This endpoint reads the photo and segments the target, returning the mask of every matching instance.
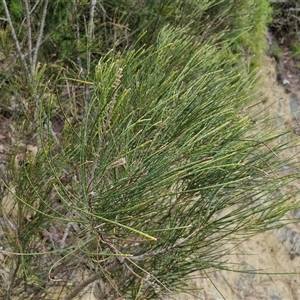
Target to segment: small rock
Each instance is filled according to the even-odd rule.
[[[289,80],[285,79],[283,79],[282,84],[285,85],[289,85],[290,84]]]

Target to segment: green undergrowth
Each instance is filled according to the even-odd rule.
[[[150,46],[156,40],[157,35],[164,26],[169,25],[180,28],[187,27],[189,33],[200,39],[210,38],[213,34],[223,33],[221,39],[235,41],[231,44],[235,51],[243,53],[250,58],[254,67],[259,66],[259,58],[265,46],[264,39],[267,24],[270,20],[271,10],[267,0],[258,1],[252,0],[204,0],[200,1],[190,0],[153,0],[149,1],[137,0],[105,0],[100,3],[93,1],[89,3],[85,0],[71,1],[61,0],[53,2],[44,0],[34,5],[29,6],[31,10],[29,22],[22,19],[26,12],[24,1],[6,1],[12,22],[17,29],[16,34],[22,42],[25,57],[30,43],[35,46],[41,32],[41,23],[43,23],[42,46],[37,48],[40,62],[68,67],[74,72],[81,72],[80,76],[85,78],[91,75],[98,60],[110,50],[114,53],[126,49],[138,48],[144,45]],[[0,21],[0,35],[6,35],[10,30],[7,22]],[[5,42],[0,47],[1,51],[7,53],[10,43]],[[44,9],[47,11],[44,22],[41,22]],[[0,6],[0,14],[6,17],[4,9]]]

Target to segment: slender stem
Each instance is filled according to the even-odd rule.
[[[88,53],[87,62],[87,74],[89,74],[90,70],[91,58],[90,43],[92,42],[94,35],[94,16],[95,12],[96,0],[91,0],[89,24],[88,29],[88,48],[87,55]]]
[[[23,54],[21,48],[20,44],[18,40],[14,26],[7,6],[6,0],[2,0],[3,5],[6,17],[9,24],[9,25],[16,48],[21,61],[29,76],[31,74],[29,73],[28,72],[28,66],[26,62]]]
[[[33,56],[31,68],[32,68],[32,73],[35,73],[35,69],[37,61],[37,58],[38,54],[42,39],[45,22],[47,11],[48,4],[49,0],[45,0],[43,10],[42,16],[40,24],[39,32],[37,40],[35,49],[34,50],[34,54]]]
[[[94,274],[77,286],[66,296],[64,300],[70,300],[74,298],[86,287],[90,284],[97,280],[102,275],[106,272],[108,272],[112,271],[120,265],[120,262],[116,259],[114,263],[112,263],[109,267]]]
[[[80,44],[80,37],[81,39],[80,33],[80,29],[79,18],[80,17],[76,16],[76,37],[78,45]],[[85,77],[81,75],[84,75],[84,71],[82,65],[82,61],[80,55],[78,54],[77,58],[77,62],[80,69],[80,71],[79,76],[80,74],[82,79],[83,78]],[[74,8],[76,12],[78,8],[77,9],[76,3]]]
[[[90,12],[88,28],[88,35],[87,54],[87,72],[88,76],[90,74],[91,66],[91,53],[90,46],[94,37],[94,19],[96,3],[96,0],[91,0],[90,7]],[[90,99],[90,87],[88,86],[85,87],[85,92],[86,100],[89,101]]]
[[[31,23],[30,6],[30,4],[28,0],[24,0],[25,11],[26,17],[27,29],[28,47],[28,54],[30,66],[32,66],[32,38]]]

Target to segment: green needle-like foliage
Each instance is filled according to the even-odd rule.
[[[183,30],[164,28],[160,33],[155,44],[150,47],[103,57],[97,65],[91,98],[85,105],[83,118],[74,125],[67,117],[59,140],[50,129],[53,109],[60,105],[65,115],[64,105],[54,100],[45,99],[41,110],[40,121],[42,149],[35,159],[30,160],[22,167],[23,179],[18,181],[19,188],[25,184],[27,193],[15,194],[19,204],[32,211],[31,227],[38,224],[41,229],[51,225],[66,228],[70,225],[79,227],[64,242],[64,248],[53,241],[53,254],[42,253],[38,258],[46,264],[50,275],[58,268],[73,261],[81,261],[89,266],[90,280],[82,283],[65,299],[70,299],[89,283],[99,279],[106,287],[103,299],[115,299],[121,295],[126,299],[152,299],[169,292],[181,291],[182,277],[195,271],[212,267],[223,268],[222,256],[227,253],[226,241],[245,237],[280,225],[279,220],[292,207],[289,203],[290,194],[281,195],[280,187],[288,184],[293,176],[281,174],[281,168],[285,162],[278,158],[282,145],[272,149],[268,146],[276,137],[255,133],[255,125],[243,111],[252,101],[251,93],[254,87],[253,76],[247,72],[239,57],[231,54],[226,45],[214,45],[211,41],[197,42]],[[32,242],[28,236],[23,238],[23,253],[33,252]],[[45,187],[53,186],[50,198],[45,195]],[[53,199],[59,200],[59,207],[55,206]],[[24,198],[30,191],[33,196]],[[29,265],[30,258],[24,260]]]
[[[293,208],[293,192],[288,185],[297,177],[297,165],[291,166],[292,158],[286,160],[282,152],[290,146],[288,133],[272,134],[264,121],[255,123],[251,112],[256,88],[255,73],[249,73],[245,53],[260,55],[269,8],[265,0],[257,4],[253,0],[207,1],[137,1],[129,0],[81,1],[70,2],[62,0],[57,2],[42,1],[34,10],[27,8],[27,36],[24,40],[21,31],[16,31],[15,47],[20,46],[19,55],[30,80],[23,83],[23,77],[9,77],[9,92],[22,95],[27,118],[21,125],[32,133],[28,134],[38,150],[36,155],[28,153],[16,165],[13,160],[5,177],[0,220],[5,268],[9,270],[4,288],[0,290],[0,297],[12,297],[15,287],[23,286],[25,299],[71,299],[91,283],[97,283],[101,299],[156,299],[165,294],[186,291],[185,276],[197,271],[212,268],[231,268],[221,259],[231,251],[226,242],[236,240],[236,244],[252,235],[284,224],[282,217]],[[16,6],[21,8],[21,2],[8,5],[13,23],[8,27],[11,31],[20,17]],[[38,55],[43,60],[54,63],[49,67],[39,64]],[[51,292],[56,285],[64,286],[57,295]],[[39,32],[44,38],[33,48]],[[45,28],[36,24],[36,20],[45,20]],[[62,74],[76,74],[74,79],[64,78]],[[21,53],[30,53],[35,51],[32,59]],[[80,275],[79,284],[70,288],[70,283],[75,283]]]

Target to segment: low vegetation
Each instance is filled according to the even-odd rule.
[[[95,299],[160,299],[169,293],[190,292],[184,277],[197,270],[229,267],[221,258],[231,250],[225,247],[228,240],[240,241],[254,234],[284,225],[283,216],[297,205],[293,203],[294,191],[282,193],[281,189],[299,176],[297,172],[283,173],[283,168],[290,160],[281,158],[280,152],[291,145],[285,142],[286,132],[270,133],[265,122],[254,122],[251,110],[258,81],[255,70],[264,47],[265,29],[270,16],[268,1],[237,0],[225,1],[144,1],[40,1],[34,7],[30,1],[2,1],[0,47],[3,60],[1,75],[1,115],[9,124],[5,128],[10,142],[2,146],[6,156],[5,170],[2,175],[1,234],[1,265],[3,282],[0,288],[0,296],[9,299],[73,299],[92,285]]]

